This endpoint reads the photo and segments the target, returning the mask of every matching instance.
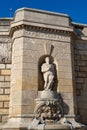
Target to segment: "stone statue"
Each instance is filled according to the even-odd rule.
[[[53,86],[55,72],[54,71],[54,65],[52,64],[50,64],[50,60],[49,57],[47,57],[45,58],[45,62],[46,63],[42,64],[41,69],[42,74],[43,72],[44,83],[45,81],[44,85],[44,89],[47,90],[52,90],[53,88],[52,84]]]

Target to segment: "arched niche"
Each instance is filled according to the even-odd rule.
[[[48,57],[50,58],[50,63],[54,65],[55,72],[54,83],[53,84],[54,88],[53,86],[54,90],[58,91],[57,90],[58,84],[58,66],[56,61],[52,56],[46,55],[44,55],[40,57],[38,63],[38,91],[40,91],[44,90],[44,84],[43,73],[41,71],[41,67],[44,62],[45,64],[45,58]]]

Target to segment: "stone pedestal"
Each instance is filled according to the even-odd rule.
[[[25,119],[21,118],[23,119],[19,118],[11,118],[11,120],[10,118],[6,124],[2,126],[2,130],[27,130],[27,128],[29,124],[30,120],[29,122],[29,118],[27,119],[23,118]]]
[[[70,130],[70,127],[67,125],[54,124],[49,124],[51,125],[46,125],[44,126],[44,130]],[[38,128],[35,128],[35,130],[38,130]]]

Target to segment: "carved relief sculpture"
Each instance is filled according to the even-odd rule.
[[[44,121],[49,120],[54,120],[56,122],[60,120],[63,115],[63,110],[59,102],[55,101],[47,101],[42,104],[38,104],[38,105],[35,109],[36,118],[42,123],[47,123]]]

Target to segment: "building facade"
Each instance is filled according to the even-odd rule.
[[[74,23],[68,15],[55,13],[44,11],[32,9],[23,8],[16,11],[14,18],[10,18],[0,19],[0,120],[1,126],[10,120],[14,118],[14,123],[18,119],[18,126],[23,122],[25,127],[34,115],[34,101],[37,96],[39,92],[43,90],[43,81],[41,77],[42,76],[40,72],[40,67],[43,62],[43,58],[51,54],[57,67],[56,66],[57,71],[56,72],[57,78],[55,82],[57,81],[56,89],[61,95],[65,104],[65,116],[71,120],[75,120],[80,123],[87,124],[87,98],[86,100],[87,94],[87,25],[82,24]]]

